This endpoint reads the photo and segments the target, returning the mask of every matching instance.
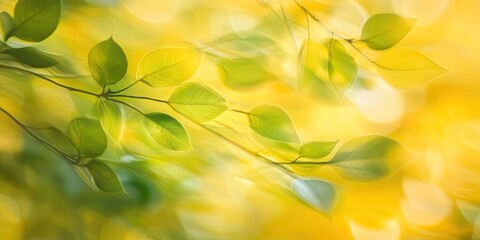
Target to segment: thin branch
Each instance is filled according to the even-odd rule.
[[[115,91],[110,91],[110,93],[117,94],[115,93],[120,93],[127,90],[128,89],[132,87],[138,83],[139,82],[141,81],[139,80],[137,80],[127,86],[119,90]]]
[[[120,94],[113,94],[108,96],[110,100],[110,97],[119,97],[123,98],[138,99],[148,100],[158,102],[169,104],[169,102],[168,101],[154,98],[141,96],[128,95]]]

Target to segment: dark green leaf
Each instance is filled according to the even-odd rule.
[[[406,36],[411,29],[415,23],[415,19],[406,18],[393,14],[382,13],[370,17],[364,25],[362,31],[361,37],[361,41],[366,43],[368,47],[373,48],[371,49],[381,50],[389,48],[395,45]]]
[[[58,64],[58,61],[52,57],[48,54],[36,48],[32,47],[25,47],[21,48],[10,48],[3,51],[2,53],[9,54],[20,62],[32,67],[37,68],[44,68],[53,66]]]
[[[322,213],[329,215],[335,207],[336,203],[336,191],[334,186],[330,183],[325,181],[314,179],[294,179],[292,183],[292,189],[300,199],[306,203],[313,208]]]
[[[249,118],[250,127],[257,133],[262,136],[273,140],[298,143],[299,139],[293,124],[289,116],[281,109],[275,106],[269,105],[259,105],[250,111],[248,116]]]
[[[0,21],[3,33],[2,36],[5,40],[7,33],[9,33],[14,27],[14,23],[13,19],[9,13],[7,12],[1,12],[0,15]]]
[[[109,38],[108,40],[101,42],[92,48],[89,53],[88,60],[89,66],[93,77],[100,86],[104,88],[107,86],[112,85],[116,83],[122,79],[125,75],[127,71],[128,64],[127,59],[122,49],[113,39],[114,38]]]
[[[140,62],[138,67],[136,76],[137,80],[142,81],[154,87],[162,87],[175,86],[191,78],[196,71],[201,61],[202,54],[191,48],[162,48],[151,52],[144,56]]]
[[[12,36],[16,36],[24,40],[29,41],[38,42],[43,40],[50,36],[53,33],[57,26],[60,18],[61,6],[60,0],[19,0],[15,6],[14,15],[14,28],[7,34],[6,39]]]
[[[91,119],[83,118],[76,118],[69,123],[67,130],[68,135],[72,143],[79,152],[81,157],[95,157],[101,155],[107,147],[107,138],[105,133],[99,121]]]
[[[95,184],[101,191],[109,193],[115,193],[124,192],[123,186],[119,179],[117,175],[110,166],[100,161],[96,160],[92,160],[86,165],[93,178]]]
[[[353,139],[343,145],[342,145],[334,157],[330,162],[335,166],[344,177],[350,180],[361,181],[369,181],[378,179],[388,174],[389,170],[388,158],[391,151],[400,145],[396,141],[390,138],[381,136],[364,136]]]
[[[235,89],[242,90],[242,89],[254,87],[262,83],[266,82],[275,78],[275,75],[271,72],[266,58],[255,58],[253,59],[225,60],[224,60],[219,63],[219,69],[223,80],[226,86]]]
[[[168,149],[177,151],[180,150],[191,150],[190,140],[185,130],[181,124],[177,120],[166,114],[160,113],[150,113],[145,115],[146,119],[144,123],[145,128],[153,139],[162,146]]]
[[[299,155],[302,157],[309,158],[317,159],[315,158],[322,158],[330,154],[336,145],[338,141],[334,141],[336,142],[309,142],[302,145],[299,151]]]
[[[212,120],[227,110],[226,102],[224,98],[213,90],[207,87],[197,83],[186,83],[178,87],[177,87],[170,97],[169,102],[172,107],[178,112],[191,119],[198,122],[204,122]]]

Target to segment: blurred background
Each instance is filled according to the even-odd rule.
[[[480,84],[477,72],[480,66],[480,32],[476,30],[480,21],[480,2],[476,0],[357,0],[306,0],[300,1],[336,32],[350,38],[359,38],[363,23],[373,14],[387,12],[417,19],[416,25],[399,46],[418,49],[449,71],[419,87],[400,90],[390,86],[357,51],[346,48],[362,65],[361,76],[369,82],[368,87],[352,87],[341,101],[311,96],[299,91],[296,78],[297,56],[307,32],[305,16],[292,0],[64,0],[60,24],[53,35],[35,47],[69,60],[75,72],[84,77],[59,79],[65,84],[98,91],[89,74],[87,61],[89,48],[111,36],[123,47],[129,62],[126,85],[135,78],[136,67],[142,56],[157,48],[193,43],[203,47],[206,53],[199,69],[190,81],[201,82],[221,93],[233,107],[247,111],[258,104],[275,104],[290,114],[299,134],[304,141],[344,141],[367,134],[386,135],[400,142],[406,151],[399,156],[405,164],[382,180],[364,183],[345,180],[330,168],[297,169],[299,175],[327,179],[335,183],[340,192],[339,206],[328,218],[298,200],[291,192],[289,178],[170,111],[166,106],[142,102],[133,102],[147,111],[164,111],[177,117],[189,132],[195,152],[174,153],[159,148],[145,138],[136,116],[128,111],[121,141],[110,143],[112,155],[122,161],[141,160],[135,168],[143,170],[142,174],[127,168],[118,170],[129,197],[97,193],[88,188],[69,165],[26,135],[7,116],[0,116],[0,239],[321,239],[480,239]],[[64,131],[69,120],[78,116],[95,116],[91,109],[95,99],[70,92],[29,76],[1,70],[0,79],[0,104],[25,123],[41,132],[47,125]],[[218,120],[243,134],[234,136],[248,142],[257,136],[246,133],[246,118],[228,112]],[[173,89],[154,89],[142,84],[130,89],[130,93],[166,99]],[[231,60],[258,58],[258,65],[246,66],[238,78]],[[322,26],[311,24],[311,36],[320,40],[330,35]],[[16,0],[0,0],[0,10],[13,13]],[[61,145],[62,138],[49,131],[44,134]],[[382,53],[363,49],[367,55],[375,58]],[[258,81],[248,82],[261,74]]]

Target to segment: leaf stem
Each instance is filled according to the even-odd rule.
[[[132,87],[138,83],[139,82],[141,81],[139,80],[137,80],[127,86],[119,90],[115,91],[110,91],[110,93],[117,94],[115,93],[120,93],[127,90],[128,89]]]

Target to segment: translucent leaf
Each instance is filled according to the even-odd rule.
[[[169,100],[170,106],[183,115],[197,122],[204,122],[212,120],[227,110],[226,102],[224,98],[213,90],[207,87],[197,83],[185,83],[175,89]]]
[[[120,81],[125,75],[127,71],[128,63],[125,55],[122,49],[112,38],[99,43],[90,50],[88,58],[88,62],[90,69],[92,73],[92,76],[99,85],[104,88],[107,86],[112,85]]]
[[[250,127],[257,133],[262,136],[273,140],[298,143],[299,139],[293,124],[289,116],[281,109],[275,106],[269,105],[259,105],[250,111],[248,116],[249,118]]]
[[[201,61],[202,54],[191,48],[161,48],[163,49],[154,50],[143,57],[139,64],[136,75],[137,80],[142,81],[154,87],[162,87],[175,86],[191,78],[196,71]]]
[[[110,139],[114,142],[119,141],[123,131],[123,121],[124,119],[122,106],[115,102],[110,101],[100,100],[97,106],[99,112],[101,125]]]
[[[275,76],[270,70],[267,59],[263,58],[257,58],[253,59],[229,60],[224,60],[219,63],[219,69],[223,80],[225,85],[233,89],[244,90],[242,89],[254,87],[262,83],[272,80]]]
[[[53,33],[57,26],[60,18],[61,6],[60,0],[19,0],[15,6],[14,15],[14,27],[11,31],[7,33],[6,38],[13,36],[16,36],[27,41],[38,42],[43,40],[50,36]]]
[[[424,83],[448,71],[423,54],[413,49],[400,49],[388,52],[383,55],[376,61],[377,69],[384,79],[393,85],[399,87],[413,87]]]
[[[336,203],[336,191],[334,186],[330,183],[325,181],[314,179],[294,179],[292,183],[292,189],[299,198],[310,206],[324,214],[330,214],[334,208]]]
[[[398,146],[398,143],[394,140],[387,137],[379,136],[364,136],[353,139],[343,145],[342,145],[331,161],[338,171],[342,175],[349,180],[360,181],[369,181],[378,179],[386,175],[389,171],[388,161],[388,156],[391,151]]]
[[[253,32],[242,32],[241,35],[237,33],[230,33],[225,35],[210,44],[212,45],[205,48],[204,51],[209,54],[221,57],[225,59],[239,59],[237,60],[252,58],[258,58],[266,55],[270,53],[275,47],[275,41],[267,36],[266,35]]]
[[[383,14],[378,14],[371,17],[367,20],[363,27],[361,37],[361,41],[367,44],[367,46],[373,49],[380,50],[386,49],[391,47],[395,45],[403,39],[408,33],[414,25],[416,20],[410,18],[406,18],[393,14],[381,13]]]
[[[96,160],[91,160],[87,165],[88,170],[93,178],[95,184],[101,191],[109,193],[115,193],[124,192],[123,186],[118,177],[111,167],[104,163],[100,161]]]
[[[107,147],[107,138],[105,133],[99,121],[91,119],[85,118],[76,118],[68,124],[67,132],[71,142],[79,152],[81,157],[95,157],[101,155]]]
[[[97,187],[96,186],[93,178],[91,174],[88,170],[89,169],[81,166],[75,166],[74,164],[73,168],[74,170],[78,175],[92,190],[96,190]]]
[[[315,158],[322,158],[330,154],[336,145],[337,141],[333,142],[309,142],[302,145],[299,151],[299,155],[302,157],[309,158],[317,159]]]
[[[29,66],[36,68],[44,68],[53,66],[58,64],[59,62],[48,54],[43,52],[37,48],[31,47],[24,47],[22,48],[11,48],[7,49],[2,52],[3,53],[10,55],[21,62]]]
[[[357,69],[357,65],[354,59],[346,52],[345,48],[342,43],[335,39],[331,39],[323,44],[325,50],[326,48],[326,57],[327,55],[326,64],[325,68],[325,60],[323,60],[324,64],[323,63],[324,68],[322,69],[327,69],[327,74],[328,75],[324,76],[325,73],[320,69],[320,72],[319,77],[323,78],[327,78],[329,82],[333,85],[333,88],[343,94],[343,92],[349,88],[353,82],[356,76]],[[317,75],[319,72],[319,70],[317,70]]]
[[[146,119],[145,118],[144,124],[145,128],[150,136],[158,143],[162,146],[168,149],[176,151],[183,150],[191,150],[190,140],[185,130],[181,124],[177,120],[166,114],[160,113],[150,113],[145,115]]]
[[[0,15],[0,21],[3,33],[2,36],[2,37],[6,38],[5,37],[14,27],[14,21],[11,15],[7,12],[1,12]]]

